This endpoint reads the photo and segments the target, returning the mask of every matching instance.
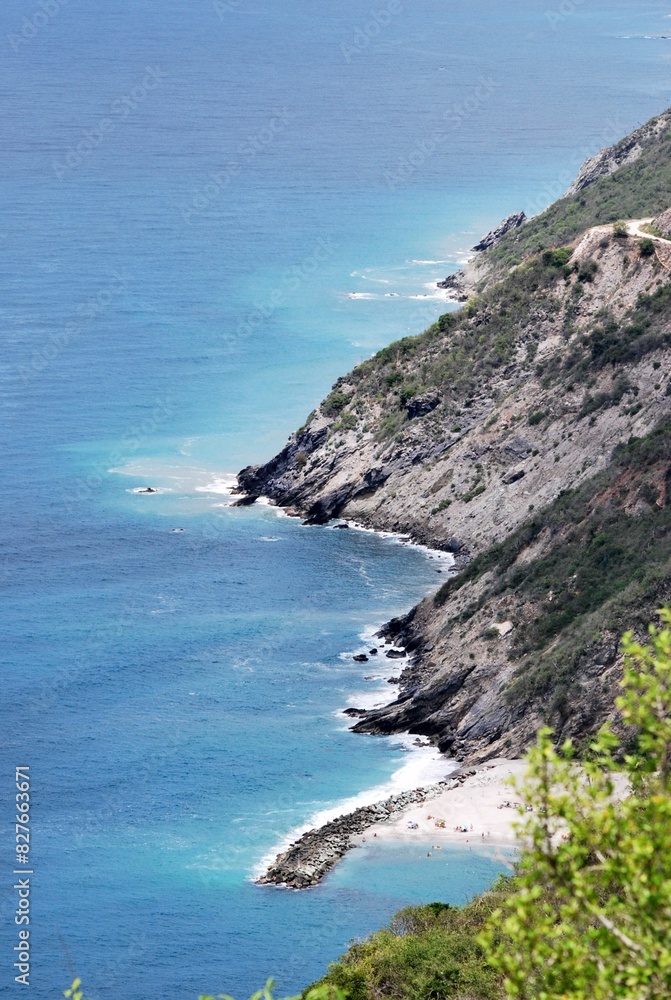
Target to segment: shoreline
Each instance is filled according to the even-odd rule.
[[[337,816],[318,827],[307,830],[284,851],[279,853],[263,874],[254,880],[257,885],[269,884],[295,889],[302,889],[316,886],[347,852],[357,846],[354,837],[365,833],[374,826],[382,825],[399,816],[408,806],[420,805],[435,797],[460,779],[456,775],[430,786],[405,791],[374,803]]]
[[[515,792],[506,784],[509,777],[520,775],[526,768],[525,760],[507,760],[502,758],[474,767],[461,768],[441,782],[395,795],[369,806],[364,806],[307,831],[276,857],[263,874],[254,880],[256,885],[271,885],[299,890],[317,886],[349,850],[361,847],[370,834],[380,842],[428,846],[428,854],[449,846],[467,846],[477,853],[491,854],[491,850],[513,850],[518,846],[512,824],[518,813],[513,804]],[[455,831],[457,825],[471,829]]]
[[[509,779],[518,779],[526,772],[527,764],[524,759],[497,758],[461,771],[461,780],[443,790],[432,800],[430,809],[415,805],[406,809],[390,824],[374,828],[374,836],[382,842],[407,843],[415,844],[426,841],[438,849],[449,846],[468,846],[476,852],[492,848],[514,848],[519,845],[513,826],[517,815],[515,790],[508,784]]]
[[[266,862],[274,856],[269,852],[255,871],[251,879],[255,885],[271,885],[299,890],[316,886],[349,850],[361,845],[355,838],[378,826],[383,826],[400,817],[410,807],[421,808],[424,803],[459,785],[474,772],[455,760],[444,756],[434,745],[416,738],[416,745],[406,747],[409,752],[430,747],[444,762],[446,768],[452,765],[453,769],[440,781],[409,788],[335,816],[315,827],[305,829],[291,842],[289,834],[272,861]],[[415,604],[407,613],[369,627],[373,637],[369,642],[378,646],[383,655],[386,647],[403,649],[405,655],[389,660],[384,655],[367,660],[369,664],[380,668],[378,693],[383,706],[395,701],[402,695],[403,685],[400,678],[389,690],[384,690],[399,669],[402,673],[414,664],[414,651],[392,637],[402,633],[405,621],[414,610]],[[328,525],[314,525],[332,530],[345,529],[376,535],[387,541],[421,551],[425,559],[437,562],[436,575],[443,576],[437,587],[459,569],[453,552],[433,547],[415,538],[411,534],[369,527],[356,521],[341,517],[333,519]],[[255,504],[268,508],[278,516],[302,519],[303,514],[290,506],[286,507],[263,495],[256,497],[241,490],[236,482],[228,489],[234,506],[251,506]],[[337,715],[348,723],[356,722],[358,715],[375,709],[359,709],[356,705],[358,692],[351,693],[349,703],[338,710]],[[362,647],[367,646],[368,637],[360,635]],[[407,733],[397,735],[411,739],[413,734]],[[427,589],[427,596],[435,591],[435,586]],[[354,725],[348,724],[347,729],[354,732]]]

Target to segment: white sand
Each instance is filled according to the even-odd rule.
[[[397,842],[416,843],[430,851],[457,844],[479,852],[506,848],[510,851],[517,846],[512,823],[520,817],[513,803],[519,801],[514,790],[507,782],[510,777],[520,778],[527,769],[527,761],[497,759],[478,766],[476,773],[457,786],[424,803],[411,805],[391,822],[378,824],[352,840],[358,845],[376,838],[378,842]],[[467,832],[456,832],[455,826],[467,827]],[[409,829],[408,822],[417,823],[418,829]],[[437,827],[436,822],[445,820],[445,828]]]

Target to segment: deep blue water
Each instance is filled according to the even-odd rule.
[[[439,898],[459,902],[491,881],[503,862],[454,851],[439,860],[397,849],[354,851],[321,887],[304,895],[257,888],[250,881],[265,855],[319,812],[380,787],[399,787],[438,769],[427,755],[408,754],[404,740],[371,740],[349,734],[339,708],[388,689],[350,659],[374,627],[436,586],[438,564],[420,551],[368,533],[307,528],[264,507],[231,510],[224,486],[242,465],[270,457],[343,371],[394,338],[421,329],[446,308],[430,285],[456,267],[476,238],[513,209],[538,210],[565,189],[582,159],[667,106],[669,16],[663,3],[589,0],[564,17],[551,2],[381,3],[345,0],[328,8],[295,0],[222,0],[215,3],[5,0],[1,12],[0,253],[3,604],[1,756],[2,824],[0,971],[2,987],[19,993],[13,979],[13,768],[28,763],[33,784],[32,996],[58,997],[74,965],[92,997],[189,1000],[205,989],[244,996],[272,973],[287,993],[317,977],[354,937],[369,933],[403,904]],[[162,490],[151,497],[132,492],[148,483]]]

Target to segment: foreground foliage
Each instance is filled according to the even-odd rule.
[[[352,947],[320,983],[341,987],[354,1000],[376,1000],[387,997],[403,1000],[488,1000],[505,996],[529,1000],[660,1000],[671,994],[671,612],[663,612],[664,628],[651,628],[651,646],[642,648],[628,633],[623,640],[626,659],[623,697],[617,703],[623,718],[632,731],[632,753],[625,753],[609,727],[604,727],[579,765],[571,742],[556,751],[548,729],[541,732],[537,746],[529,755],[529,774],[520,792],[522,802],[520,830],[526,850],[516,878],[501,879],[494,888],[460,909],[437,904],[403,910],[387,929]],[[622,794],[628,785],[632,794],[615,797],[616,784]]]
[[[625,634],[625,695],[617,700],[623,719],[638,731],[637,750],[619,762],[620,743],[606,725],[591,747],[591,758],[576,766],[574,749],[570,741],[558,751],[552,747],[550,731],[544,730],[530,756],[529,775],[521,791],[523,804],[534,810],[520,827],[527,848],[519,873],[519,885],[482,940],[497,967],[505,974],[508,997],[577,1000],[648,1000],[671,996],[671,628],[671,611],[661,613],[666,627],[660,630],[650,627],[651,647],[642,647]],[[617,775],[627,780],[632,793],[624,797],[614,796]],[[504,937],[497,941],[501,919]]]
[[[346,1000],[344,995],[338,988],[317,986],[306,992],[310,1000]],[[275,983],[273,979],[269,978],[262,989],[251,995],[250,1000],[280,1000],[274,996]],[[83,992],[81,980],[77,978],[73,982],[71,987],[63,992],[63,996],[68,1000],[87,1000]],[[219,994],[215,997],[210,995],[201,995],[197,1000],[234,1000],[227,994]],[[283,998],[282,1000],[300,1000],[300,995],[296,996]]]
[[[393,919],[389,927],[374,934],[365,941],[354,943],[339,963],[333,964],[320,984],[339,988],[352,1000],[366,1000],[384,997],[435,1000],[445,997],[468,997],[480,1000],[499,1000],[503,994],[503,975],[488,962],[484,946],[478,939],[492,915],[504,902],[514,881],[502,876],[491,891],[479,896],[462,908],[439,903],[404,909]],[[304,1000],[310,995],[307,990],[303,995]]]

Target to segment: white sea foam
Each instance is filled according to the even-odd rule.
[[[399,685],[390,685],[381,675],[372,675],[371,680],[384,683],[368,691],[361,691],[350,694],[347,699],[348,707],[363,709],[369,711],[383,707],[396,699],[400,692]],[[348,724],[343,728],[348,728],[351,724],[351,717],[344,714],[344,710],[339,710],[335,713],[340,720],[345,720]]]
[[[320,808],[310,815],[304,824],[295,827],[265,855],[256,864],[251,874],[252,880],[261,876],[274,861],[277,855],[283,852],[306,831],[321,826],[335,818],[402,792],[426,786],[443,780],[459,766],[456,762],[446,760],[434,747],[418,747],[414,745],[415,736],[394,737],[395,745],[408,755],[387,781],[346,799]]]
[[[412,259],[408,263],[412,265],[449,265],[453,262],[450,260],[421,260]]]
[[[387,531],[383,531],[365,526],[353,521],[338,523],[349,523],[350,529],[376,535],[381,538],[388,540],[394,543],[414,548],[425,553],[432,559],[440,563],[444,564],[445,568],[453,568],[455,560],[453,554],[441,550],[435,549],[420,543],[416,542],[407,534]],[[378,630],[382,626],[377,626]]]
[[[185,494],[207,493],[221,495],[229,495],[238,482],[234,473],[210,469],[170,460],[147,457],[143,457],[132,460],[124,466],[110,468],[108,472],[144,480],[145,485],[126,491],[139,493],[149,485],[158,492],[179,492]]]
[[[237,477],[232,474],[225,474],[222,476],[217,476],[211,481],[203,485],[195,486],[196,492],[212,493],[219,494],[231,494],[231,492],[237,485]]]

